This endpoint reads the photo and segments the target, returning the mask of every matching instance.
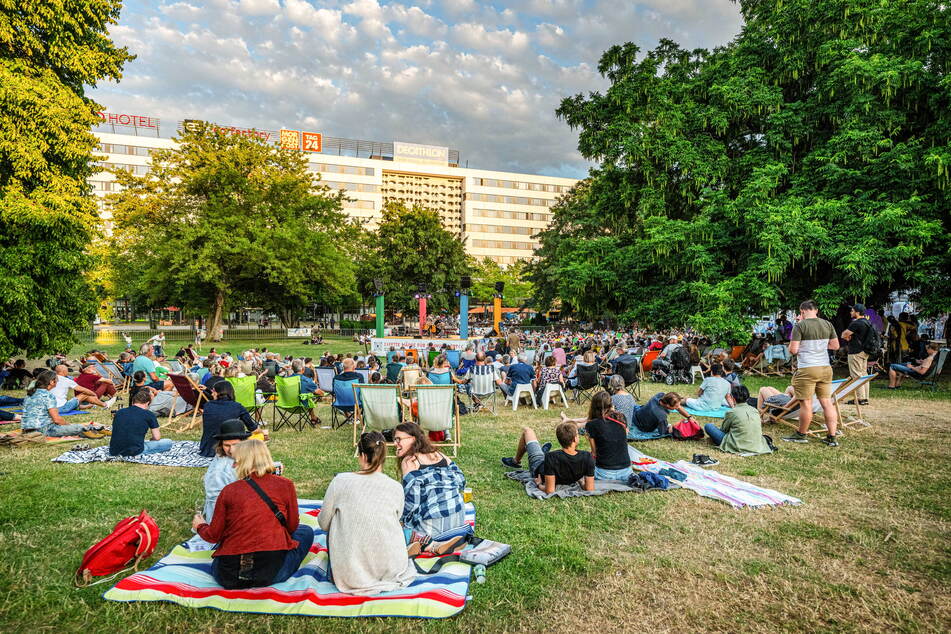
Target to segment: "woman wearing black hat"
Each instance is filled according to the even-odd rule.
[[[204,509],[204,516],[211,522],[216,501],[220,492],[224,487],[237,479],[231,452],[233,446],[249,437],[250,433],[246,431],[244,423],[236,418],[224,421],[221,425],[219,433],[213,437],[217,442],[215,446],[216,455],[209,466],[204,477],[205,498]]]

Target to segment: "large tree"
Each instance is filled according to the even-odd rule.
[[[426,286],[426,291],[433,296],[428,302],[428,308],[432,311],[449,308],[455,299],[454,294],[461,277],[469,272],[463,244],[459,238],[444,228],[437,212],[417,206],[408,209],[403,203],[392,203],[385,204],[378,230],[367,235],[366,250],[361,256],[361,289],[366,296],[373,293],[373,279],[382,279],[388,307],[416,312],[415,296],[421,283]]]
[[[93,265],[85,250],[98,226],[97,211],[86,180],[92,174],[91,155],[97,139],[89,131],[97,122],[98,105],[85,96],[85,87],[106,78],[118,81],[124,63],[132,58],[125,48],[117,48],[107,35],[108,25],[116,23],[122,3],[117,0],[26,0],[0,2],[0,228],[0,359],[20,351],[32,356],[70,347],[74,332],[86,324],[96,311],[96,300],[84,273]]]
[[[503,293],[506,305],[513,305],[520,306],[532,302],[535,294],[534,285],[522,278],[527,262],[521,261],[504,268],[490,258],[475,260],[470,264],[472,281],[472,285],[470,293],[473,302],[479,303],[486,302],[491,302],[495,294],[495,282],[504,282]]]
[[[890,290],[917,290],[923,307],[932,312],[951,309],[949,189],[951,158],[951,79],[948,74],[951,49],[951,13],[939,2],[921,0],[895,3],[872,0],[740,1],[745,25],[733,42],[715,50],[688,51],[667,40],[643,56],[634,44],[612,47],[603,55],[598,69],[611,82],[607,91],[564,99],[557,113],[580,132],[579,149],[584,156],[600,163],[588,180],[557,208],[554,226],[542,236],[541,260],[531,273],[541,293],[559,296],[579,312],[613,311],[658,327],[688,323],[724,336],[744,332],[746,316],[796,304],[813,295],[830,314],[843,302],[883,303]]]
[[[238,302],[277,311],[285,326],[296,326],[299,313],[307,304],[354,292],[353,247],[358,230],[342,213],[342,193],[333,194],[308,171],[306,159],[298,152],[273,147],[253,136],[235,135],[203,123],[181,134],[178,148],[153,152],[151,172],[141,178],[119,169],[115,173],[124,190],[111,196],[115,221],[113,266],[119,290],[147,305],[177,304],[191,309],[207,311],[209,337],[220,340],[224,311]]]

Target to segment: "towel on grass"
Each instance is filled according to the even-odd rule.
[[[176,441],[168,452],[141,455],[132,457],[124,456],[113,456],[109,454],[109,446],[105,445],[82,451],[69,451],[53,459],[51,461],[75,464],[84,464],[96,462],[112,462],[119,461],[159,466],[180,467],[194,467],[207,468],[213,459],[199,455],[199,443],[195,441]]]
[[[725,417],[726,413],[730,412],[733,409],[724,406],[716,410],[696,410],[685,406],[685,411],[692,416],[721,419]]]
[[[175,547],[172,552],[147,570],[129,576],[104,593],[104,599],[115,601],[167,601],[188,607],[212,607],[223,611],[332,617],[378,617],[445,618],[455,615],[465,607],[469,585],[471,566],[459,561],[450,561],[432,575],[421,574],[406,588],[373,596],[357,596],[339,592],[328,578],[329,558],[327,548],[327,534],[318,528],[317,519],[322,501],[300,499],[300,524],[311,527],[315,534],[314,544],[300,569],[287,581],[269,587],[240,590],[224,590],[211,577],[211,551],[190,551],[186,543]],[[427,571],[436,563],[437,557],[420,558],[416,560],[419,567]],[[471,502],[465,509],[467,522],[474,526],[475,512]]]
[[[89,410],[73,410],[66,413],[60,414],[60,416],[64,416],[81,415],[89,414],[92,412]],[[4,410],[13,413],[23,413],[23,409],[6,409]]]
[[[683,473],[688,477],[680,483],[683,488],[690,489],[702,496],[725,502],[735,508],[755,508],[802,504],[801,500],[776,491],[756,486],[682,460],[672,463],[652,458],[629,446],[629,453],[633,462],[645,458],[656,461],[649,464],[632,464],[633,468],[658,474],[663,469],[673,469]]]
[[[518,470],[505,473],[506,477],[524,484],[526,494],[533,498],[540,499],[548,499],[553,497],[566,498],[603,495],[612,492],[645,492],[640,488],[635,488],[619,481],[595,480],[595,488],[591,491],[586,491],[577,483],[570,485],[557,485],[553,493],[547,494],[538,487],[528,470]],[[671,479],[669,489],[678,488],[676,483]],[[661,489],[649,489],[652,491]]]
[[[662,434],[658,431],[650,432],[645,432],[641,431],[635,427],[630,427],[628,430],[628,441],[645,441],[670,437],[670,434]]]

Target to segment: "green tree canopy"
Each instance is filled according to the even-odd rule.
[[[365,253],[361,254],[361,288],[366,296],[373,293],[373,279],[377,278],[383,281],[387,307],[416,313],[415,295],[419,284],[424,284],[432,297],[427,304],[429,311],[451,308],[455,300],[454,291],[458,286],[460,278],[469,272],[462,240],[444,228],[437,212],[417,206],[408,209],[404,204],[391,202],[384,206],[379,228],[367,236]]]
[[[522,278],[527,265],[527,261],[521,261],[504,268],[493,260],[486,258],[481,260],[474,260],[471,264],[472,287],[470,293],[473,302],[483,303],[492,301],[495,294],[495,283],[500,281],[505,284],[503,292],[505,304],[521,306],[533,301],[535,291],[532,283]]]
[[[334,297],[355,292],[352,248],[359,230],[341,213],[342,193],[332,194],[307,170],[306,160],[300,153],[271,146],[255,137],[233,134],[200,124],[196,129],[183,132],[177,149],[153,152],[151,171],[139,178],[119,169],[115,172],[124,189],[111,197],[115,222],[113,266],[119,290],[149,306],[171,303],[208,312],[208,333],[214,339],[220,338],[223,310],[239,301],[278,312],[285,326],[295,326],[300,309],[316,300],[331,303]]]
[[[97,140],[89,131],[96,123],[99,106],[85,96],[85,87],[106,78],[118,80],[124,63],[133,58],[124,48],[116,48],[106,33],[109,25],[117,22],[121,5],[118,0],[26,0],[18,2],[0,2],[0,227],[0,359],[21,351],[32,356],[70,347],[74,331],[85,325],[96,310],[95,298],[84,275],[93,265],[85,250],[98,226],[98,214],[86,179],[92,175],[91,154]]]
[[[603,56],[598,69],[611,83],[606,92],[565,98],[557,113],[580,132],[579,150],[600,166],[557,207],[553,226],[542,235],[541,259],[530,271],[537,288],[548,300],[557,295],[582,315],[614,312],[653,326],[694,325],[714,334],[735,336],[745,331],[747,315],[795,305],[811,295],[830,313],[843,302],[883,303],[891,290],[918,290],[922,305],[930,311],[951,310],[949,184],[951,180],[951,78],[947,75],[951,45],[951,14],[940,2],[917,0],[897,3],[872,0],[741,0],[744,27],[734,41],[719,49],[687,51],[667,40],[643,56],[634,44],[611,47]]]

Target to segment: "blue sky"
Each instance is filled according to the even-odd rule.
[[[190,117],[246,127],[303,129],[335,136],[380,141],[401,140],[456,148],[471,167],[582,177],[589,166],[576,151],[577,135],[553,115],[562,97],[600,89],[606,85],[595,69],[602,51],[613,44],[631,41],[647,50],[665,36],[688,48],[717,46],[733,38],[741,26],[737,5],[727,0],[515,0],[508,2],[461,0],[389,2],[381,0],[221,0],[127,1],[118,24],[111,29],[114,39],[139,56],[127,65],[121,83],[98,85],[90,94],[110,111],[152,115],[169,122]]]

